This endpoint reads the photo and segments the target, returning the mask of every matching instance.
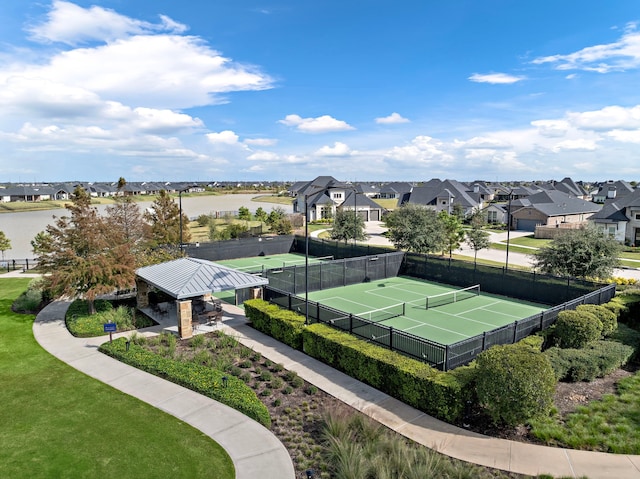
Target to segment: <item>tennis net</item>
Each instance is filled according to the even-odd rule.
[[[305,265],[306,263],[306,259],[299,259],[295,260],[283,261],[282,267],[287,267]],[[334,256],[330,255],[331,256],[313,257],[309,257],[308,260],[309,264],[312,264],[326,261],[330,261],[334,259]]]
[[[480,285],[478,284],[454,291],[439,294],[426,297],[425,306],[428,309],[445,305],[472,298],[480,294]],[[416,304],[413,301],[412,304]]]
[[[361,319],[364,319],[371,322],[378,322],[404,315],[405,313],[405,303],[400,303],[386,307],[361,313],[353,314]]]

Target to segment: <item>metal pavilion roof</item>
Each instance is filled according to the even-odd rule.
[[[181,299],[199,296],[204,294],[244,288],[256,287],[268,284],[268,280],[258,276],[241,272],[225,266],[206,260],[194,258],[181,258],[172,261],[140,268],[136,272],[137,276],[153,286],[177,299]]]

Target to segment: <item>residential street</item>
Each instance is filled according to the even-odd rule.
[[[382,222],[366,222],[366,231],[369,236],[367,242],[371,244],[386,245],[391,245],[391,242],[382,235],[387,230]],[[480,259],[495,261],[506,265],[506,251],[494,249],[485,249],[479,251],[477,257]],[[531,260],[528,255],[511,251],[509,253],[509,265],[514,265],[531,266]],[[614,277],[633,278],[640,281],[640,263],[638,269],[624,268],[615,270]],[[474,252],[465,242],[460,249],[455,251],[455,254],[468,256],[473,259]],[[507,232],[491,233],[491,242],[507,241]],[[512,231],[508,234],[510,239],[530,235],[532,232],[524,231]]]

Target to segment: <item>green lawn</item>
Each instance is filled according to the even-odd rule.
[[[0,279],[0,401],[3,411],[0,433],[0,477],[16,479],[25,478],[77,477],[116,478],[136,477],[155,478],[199,478],[212,477],[212,470],[217,478],[234,478],[234,467],[226,452],[216,443],[196,429],[140,401],[86,376],[50,355],[37,344],[32,333],[33,316],[14,314],[10,308],[12,301],[27,287],[29,279]]]

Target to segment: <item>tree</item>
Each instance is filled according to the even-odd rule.
[[[180,222],[180,211],[178,206],[165,190],[161,190],[158,196],[151,206],[144,214],[144,218],[150,225],[150,237],[153,244],[158,245],[179,245],[181,239]],[[189,221],[187,216],[183,212],[182,217],[182,242],[189,242],[191,238],[188,226]]]
[[[90,197],[83,188],[77,186],[73,196],[72,203],[66,206],[72,215],[58,218],[53,225],[47,226],[46,231],[38,234],[31,243],[38,258],[39,267],[45,274],[46,289],[54,296],[67,295],[73,297],[83,297],[88,301],[90,314],[95,313],[94,300],[97,295],[132,286],[135,275],[134,268],[135,260],[120,228],[114,228],[90,206]]]
[[[252,215],[247,207],[241,206],[238,211],[238,219],[242,220],[249,221],[252,219]]]
[[[477,254],[479,250],[489,248],[491,243],[490,240],[490,234],[482,229],[484,222],[483,216],[477,211],[470,219],[470,228],[466,232],[466,241],[473,250],[474,252],[474,264],[477,263]]]
[[[423,206],[412,204],[406,204],[386,215],[384,221],[388,228],[387,236],[394,244],[396,248],[419,253],[430,253],[441,250],[445,244],[444,228],[435,210],[430,209]]]
[[[335,216],[331,233],[331,239],[340,241],[344,240],[345,244],[349,240],[353,239],[361,241],[366,240],[367,236],[365,232],[365,228],[364,219],[359,215],[354,214],[354,212],[342,210],[338,210]]]
[[[138,245],[145,240],[145,224],[139,207],[130,196],[125,197],[117,197],[114,204],[106,208],[107,220],[111,227],[119,229],[124,240],[134,246]]]
[[[254,215],[256,219],[257,220],[263,223],[267,222],[268,215],[265,210],[261,207],[258,207],[256,210]]]
[[[465,235],[462,225],[462,221],[458,216],[451,214],[444,210],[442,210],[438,215],[439,218],[444,229],[444,241],[446,250],[449,252],[449,258],[452,258],[452,251],[459,248],[461,243],[464,239]]]
[[[561,276],[569,276],[582,278],[589,277],[599,277],[606,278],[610,277],[614,269],[619,263],[618,257],[621,247],[613,238],[605,235],[594,226],[589,226],[575,230],[571,230],[557,237],[548,245],[542,248],[533,256],[535,265],[541,272]]]
[[[0,231],[0,251],[2,255],[2,259],[4,260],[5,256],[5,251],[11,249],[11,243],[10,239],[6,237],[5,233],[2,231]]]
[[[515,344],[494,346],[477,355],[477,377],[476,390],[479,403],[486,409],[495,424],[502,423],[513,426],[524,423],[528,420],[548,413],[553,405],[556,380],[554,371],[547,356],[526,345]]]

